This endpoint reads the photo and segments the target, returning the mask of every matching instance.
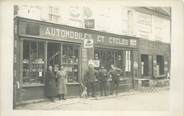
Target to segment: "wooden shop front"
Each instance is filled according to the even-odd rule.
[[[132,80],[135,75],[137,75],[135,71],[134,72],[135,65],[138,61],[137,52],[138,41],[137,38],[109,33],[79,28],[63,25],[57,24],[41,21],[34,20],[18,17],[14,18],[14,105],[26,101],[33,100],[37,100],[45,98],[44,91],[45,74],[49,65],[55,66],[56,65],[64,65],[67,70],[68,78],[67,87],[68,91],[66,97],[79,96],[81,92],[80,84],[83,78],[88,66],[89,61],[94,60],[98,61],[109,71],[110,64],[114,64],[123,70],[124,74],[121,79],[125,86],[128,82],[132,85]],[[92,46],[86,46],[84,41],[92,40],[93,43]]]

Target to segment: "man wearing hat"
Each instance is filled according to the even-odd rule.
[[[112,79],[111,88],[111,94],[115,93],[113,92],[115,91],[117,96],[119,88],[120,76],[122,72],[122,70],[114,66],[114,64],[111,65],[111,70],[109,71],[109,75],[110,74]]]
[[[87,88],[87,93],[89,97],[91,92],[92,95],[90,96],[95,97],[96,97],[96,86],[95,88],[96,74],[95,76],[96,72],[93,65],[91,64],[89,64],[88,67],[88,69],[85,75],[84,81],[85,81]]]

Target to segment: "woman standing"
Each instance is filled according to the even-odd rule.
[[[49,99],[50,97],[51,101],[54,101],[54,96],[55,98],[57,94],[56,89],[56,79],[54,73],[52,69],[52,66],[50,66],[49,65],[48,70],[46,74],[46,78],[45,83],[46,87],[45,85],[45,94]]]
[[[65,71],[63,66],[61,64],[60,70],[56,73],[57,83],[57,91],[59,99],[60,101],[61,99],[65,100],[65,94],[67,93],[67,89],[66,85],[67,81],[67,76],[66,71]]]

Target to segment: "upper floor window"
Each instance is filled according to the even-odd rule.
[[[48,12],[49,17],[49,21],[56,22],[60,21],[59,20],[59,16],[60,18],[59,13],[59,8],[50,6],[49,9],[49,14]]]

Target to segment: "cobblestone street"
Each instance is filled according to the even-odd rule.
[[[20,106],[15,109],[20,109],[43,110],[74,110],[72,111],[79,110],[105,110],[141,110],[156,111],[169,110],[169,89],[166,88],[162,89],[164,88],[160,89],[156,89],[156,91],[147,90],[141,91],[137,91],[131,90],[128,92],[121,93],[117,96],[113,95],[105,97],[97,97],[97,99],[93,98],[83,99],[85,98],[73,98],[62,101],[59,101],[57,100],[54,102],[45,101],[45,102],[36,103],[25,105]]]

